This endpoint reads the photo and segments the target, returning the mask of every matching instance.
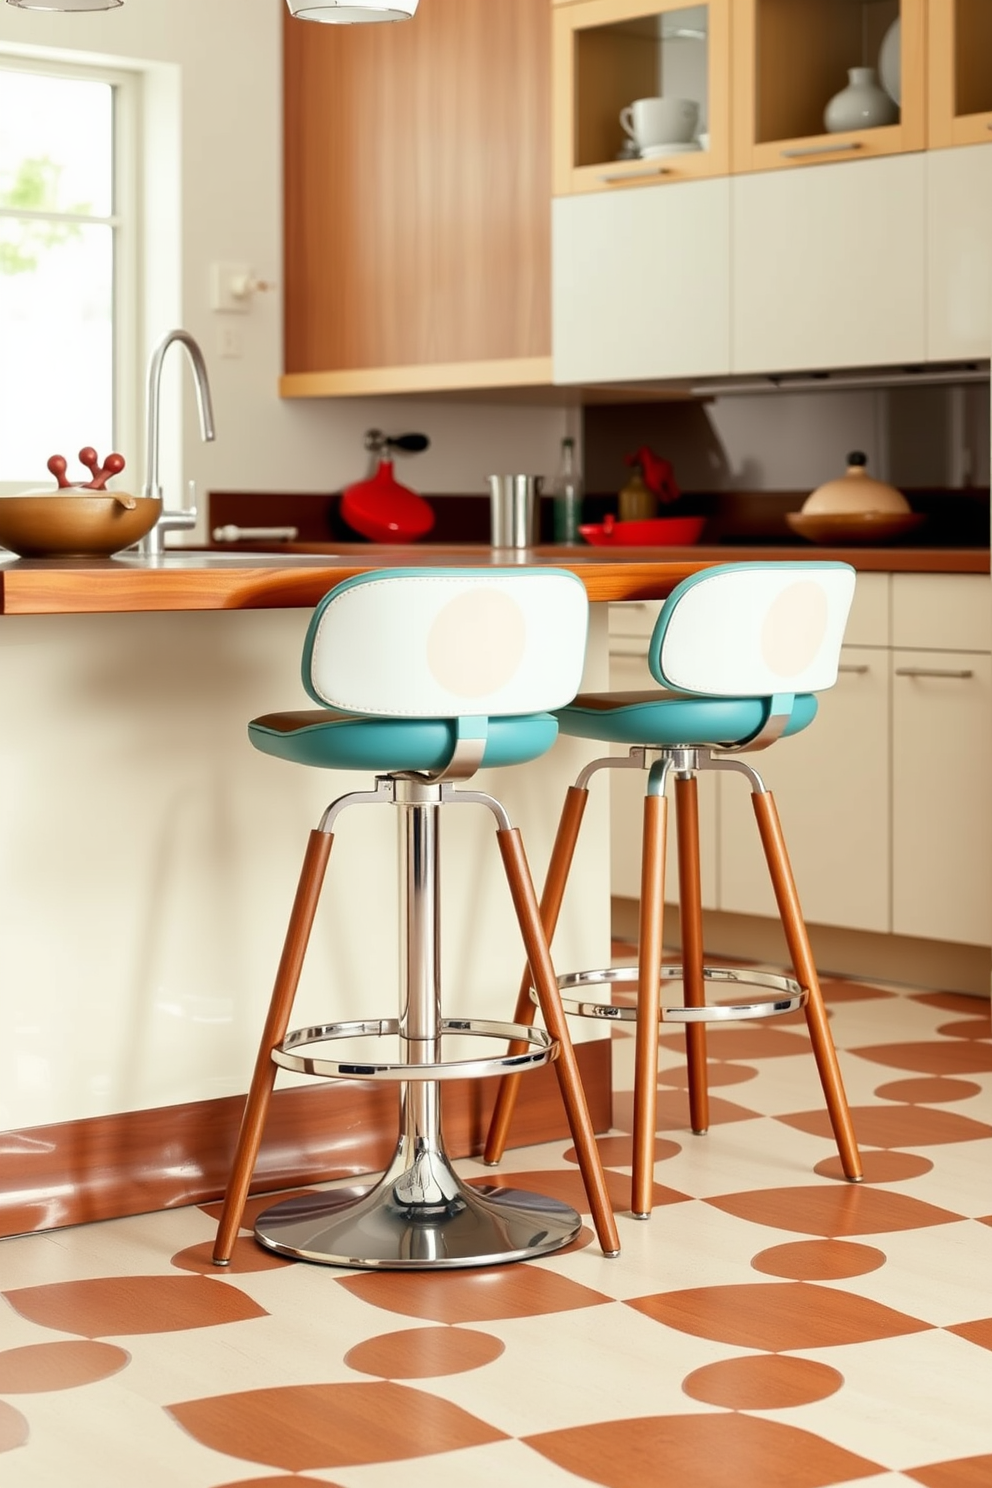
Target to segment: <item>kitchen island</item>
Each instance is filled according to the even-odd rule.
[[[307,834],[330,799],[355,786],[355,776],[294,768],[257,754],[246,741],[246,722],[261,713],[305,705],[298,665],[310,609],[329,588],[351,574],[385,566],[515,564],[519,559],[480,546],[379,548],[361,544],[325,552],[264,554],[171,552],[160,559],[0,561],[0,682],[5,708],[0,747],[0,973],[6,991],[0,1011],[0,1234],[209,1199],[222,1185]],[[294,1023],[395,1012],[397,895],[393,813],[346,813],[294,1015]],[[522,960],[485,813],[463,812],[446,825],[442,920],[444,984],[454,1012],[498,1016],[513,1005]],[[260,1182],[272,1189],[382,1165],[395,1129],[391,1094],[281,1077]],[[988,573],[988,550],[643,550],[544,549],[520,557],[575,569],[595,602],[662,598],[679,579],[710,563],[756,557],[843,557],[863,569]],[[559,970],[607,964],[611,931],[608,791],[593,793],[554,948]],[[543,878],[563,793],[589,755],[581,740],[561,739],[548,756],[523,770],[484,773],[479,782],[501,799],[522,829],[536,880]],[[552,1073],[540,1072],[526,1079],[515,1140],[534,1141],[565,1133]],[[597,1126],[610,1124],[609,1047],[596,1026],[579,1019],[573,1030]],[[453,1086],[446,1106],[451,1152],[477,1150],[491,1092]],[[609,686],[607,603],[592,605],[585,687]]]

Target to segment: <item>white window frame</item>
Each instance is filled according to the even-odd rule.
[[[106,83],[113,88],[112,156],[112,203],[110,216],[46,213],[45,219],[110,225],[113,232],[113,360],[112,415],[113,447],[123,452],[140,451],[139,360],[143,342],[141,309],[143,276],[141,223],[143,216],[140,163],[143,155],[142,127],[143,75],[137,71],[31,53],[12,53],[0,48],[0,69],[25,72],[52,77]],[[0,494],[12,494],[25,487],[27,478],[0,480]],[[24,216],[21,212],[0,208],[0,216]]]

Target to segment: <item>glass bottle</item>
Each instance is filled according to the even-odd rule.
[[[551,493],[553,504],[553,539],[557,545],[576,545],[582,540],[579,528],[582,518],[582,479],[576,468],[574,438],[567,436],[562,441],[559,467],[552,484]]]

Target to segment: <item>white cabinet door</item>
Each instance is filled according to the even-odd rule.
[[[641,846],[644,795],[647,783],[646,771],[630,769],[614,769],[604,772],[610,784],[611,893],[615,896],[637,900],[640,894]],[[717,831],[716,780],[712,774],[701,776],[698,782],[701,892],[703,908],[716,908],[717,860]],[[643,691],[657,687],[646,663],[647,639],[625,639],[611,638],[610,685],[612,691]],[[669,803],[665,884],[665,902],[679,903],[679,895],[674,786],[670,782],[667,794]],[[627,748],[603,746],[600,753],[627,754]],[[594,782],[592,789],[603,788]]]
[[[973,652],[895,650],[893,654],[893,927],[894,933],[986,946],[992,937],[992,844],[990,840],[992,732],[992,656]]]
[[[836,687],[820,695],[817,717],[803,733],[775,744],[766,753],[747,756],[775,796],[805,918],[812,923],[883,932],[889,931],[889,790],[888,651],[883,648],[845,647]],[[778,913],[761,850],[747,783],[728,776],[721,780],[719,908],[728,912],[773,916]]]
[[[992,350],[992,311],[990,307],[990,272],[992,268],[992,143],[927,152],[927,236],[929,279],[927,338],[927,355],[931,360],[988,359]]]
[[[730,215],[730,181],[726,179],[627,189],[556,199],[552,208],[552,334],[554,379],[557,384],[720,374],[729,372]]]
[[[733,179],[732,367],[735,372],[806,370],[924,361],[926,354],[925,161],[922,153],[739,176]]]

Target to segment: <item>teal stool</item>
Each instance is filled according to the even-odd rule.
[[[698,1134],[709,1128],[705,1024],[771,1016],[802,1007],[846,1178],[860,1180],[862,1167],[830,1029],[775,802],[757,771],[741,757],[807,728],[816,716],[816,693],[834,685],[843,634],[854,591],[855,571],[843,563],[798,562],[720,564],[701,571],[677,585],[663,605],[649,642],[648,665],[662,692],[580,695],[557,713],[562,734],[629,746],[629,755],[600,758],[586,766],[568,792],[542,898],[542,917],[549,939],[554,932],[593,775],[604,768],[635,768],[647,771],[643,823],[638,962],[636,970],[613,968],[571,973],[559,979],[567,1012],[611,1020],[636,1019],[632,1203],[634,1216],[646,1218],[651,1210],[656,1124],[659,1020],[686,1025],[691,1127]],[[796,977],[704,966],[700,883],[697,777],[701,770],[735,771],[748,779],[760,838]],[[662,964],[662,939],[667,811],[665,792],[669,776],[675,780],[682,944],[681,965]],[[498,1162],[506,1142],[518,1082],[510,1073],[501,1084],[486,1146],[486,1161]],[[706,1004],[707,984],[733,995],[739,983],[758,987],[763,996]],[[517,1022],[533,1017],[531,979],[525,973],[518,998]],[[661,986],[672,979],[683,983],[683,1004],[661,1006]],[[636,1001],[596,1000],[595,994],[631,991],[636,984]]]
[[[582,676],[588,613],[584,586],[565,570],[425,569],[384,570],[351,578],[327,593],[311,619],[303,655],[303,686],[320,709],[261,716],[248,726],[255,748],[298,765],[369,772],[375,785],[335,799],[310,837],[243,1118],[213,1254],[216,1265],[229,1264],[256,1163],[277,1067],[326,1078],[401,1082],[400,1130],[394,1156],[385,1174],[370,1187],[339,1187],[279,1203],[258,1217],[254,1235],[266,1248],[297,1258],[341,1266],[403,1268],[475,1266],[529,1258],[557,1250],[577,1235],[581,1218],[571,1206],[529,1192],[462,1184],[444,1151],[440,1121],[441,1087],[446,1078],[493,1075],[554,1062],[594,1222],[604,1253],[617,1254],[620,1242],[521,837],[497,799],[455,786],[483,767],[523,765],[548,752],[559,732],[552,710],[573,698]],[[372,1017],[287,1031],[339,813],[355,804],[394,805],[401,819],[401,984],[397,1018]],[[545,1025],[441,1017],[438,817],[441,806],[481,804],[496,818],[496,837]],[[360,1062],[313,1052],[313,1047],[366,1035],[388,1035],[397,1051],[393,1059]],[[499,1054],[478,1060],[443,1060],[443,1037],[466,1033],[499,1040]]]

